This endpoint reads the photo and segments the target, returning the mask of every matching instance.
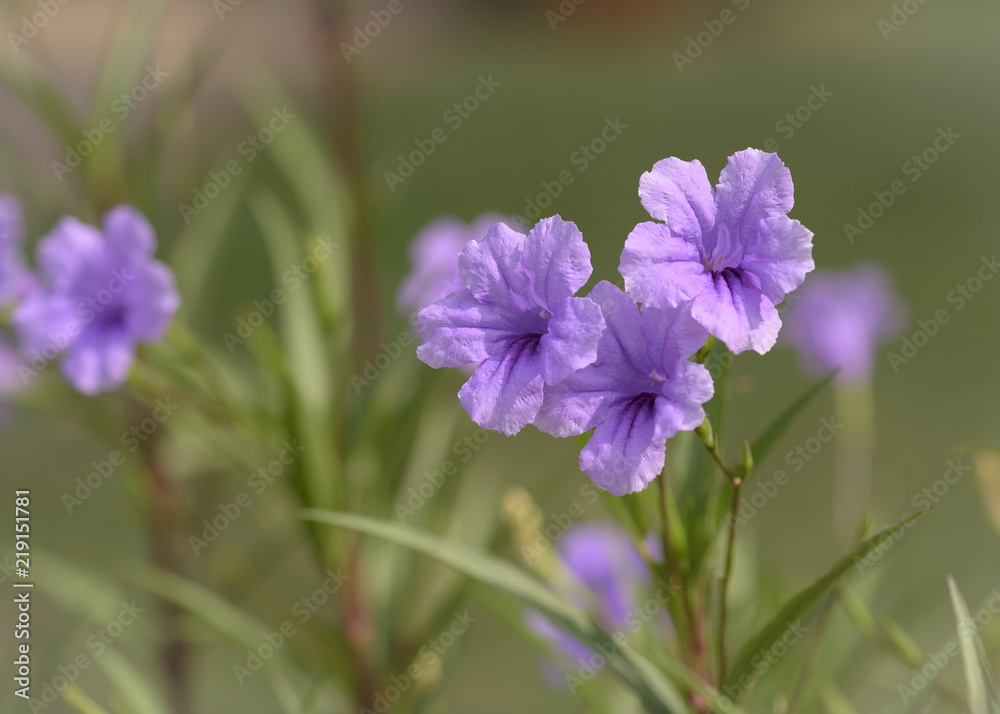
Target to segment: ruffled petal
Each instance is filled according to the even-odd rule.
[[[662,397],[658,398],[662,420],[660,426],[663,434],[667,439],[679,432],[694,430],[705,420],[704,404],[710,400],[714,394],[714,384],[708,369],[702,365],[687,361],[681,361],[676,367],[670,379],[665,381],[661,390]]]
[[[806,275],[816,267],[811,253],[813,233],[800,223],[785,216],[776,216],[760,222],[758,239],[741,262],[740,267],[756,276],[765,295],[776,305],[784,299],[785,295],[794,290],[804,281]]]
[[[617,496],[643,490],[662,471],[665,460],[665,448],[666,438],[661,431],[659,423],[663,409],[662,400],[646,397],[624,400],[612,409],[606,420],[597,427],[580,455],[580,469],[594,481],[595,485]]]
[[[715,195],[703,165],[698,160],[686,162],[676,158],[669,158],[657,162],[651,171],[644,173],[640,179],[639,194],[643,206],[652,217],[665,222],[670,227],[672,234],[700,248],[704,236],[711,235],[716,221]]]
[[[600,307],[590,299],[569,297],[564,299],[557,313],[548,322],[548,332],[540,339],[541,372],[546,384],[555,384],[565,379],[577,371],[593,363],[597,357],[598,344],[606,325]]]
[[[764,219],[786,214],[793,208],[793,185],[790,172],[776,154],[748,148],[733,155],[721,173],[719,183],[716,189],[717,221],[720,236],[726,235],[733,245],[740,245],[747,249],[757,241],[760,222]],[[719,245],[721,252],[728,253],[732,247]],[[725,233],[720,229],[723,225],[726,229]]]
[[[530,231],[525,239],[521,265],[536,304],[552,313],[559,309],[565,299],[574,296],[586,283],[592,272],[589,248],[584,241],[582,234],[574,223],[562,220],[558,215],[541,221]]]
[[[527,298],[529,291],[527,279],[519,268],[526,237],[502,223],[493,225],[482,240],[469,242],[459,256],[459,268],[462,279],[474,297],[481,302],[516,315],[527,311],[529,304]]]
[[[655,307],[675,306],[690,299],[711,288],[711,278],[705,271],[698,248],[673,234],[670,228],[662,224],[647,222],[636,226],[627,239],[621,257],[619,271],[624,278],[627,292],[638,302]]]
[[[774,346],[782,323],[774,304],[756,287],[730,270],[714,276],[713,289],[698,296],[691,304],[692,316],[725,344],[735,354],[751,349],[763,355]]]
[[[666,376],[670,376],[675,366],[680,362],[688,359],[703,346],[708,336],[708,330],[691,316],[689,304],[674,308],[662,308],[644,307],[642,311],[642,331],[650,361],[655,368]]]
[[[524,337],[512,342],[504,354],[486,359],[476,370],[459,392],[459,400],[474,422],[484,429],[491,429],[506,435],[515,434],[535,418],[542,403],[544,385],[540,372],[540,359],[538,353],[538,345]]]
[[[486,359],[492,354],[499,354],[505,345],[515,334],[507,319],[490,306],[482,304],[467,290],[460,290],[418,312],[418,327],[425,342],[416,349],[418,358],[433,368],[458,367],[479,362]]]

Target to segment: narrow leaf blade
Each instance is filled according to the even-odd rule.
[[[926,510],[912,515],[861,543],[853,552],[843,558],[819,580],[793,597],[771,621],[746,644],[738,660],[727,676],[723,691],[740,691],[742,699],[761,673],[761,665],[769,662],[765,656],[785,634],[789,627],[795,625],[840,579],[858,561],[864,558],[888,537],[926,512]]]

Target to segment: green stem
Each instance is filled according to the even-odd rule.
[[[730,513],[730,523],[725,564],[719,601],[718,653],[718,666],[717,677],[720,684],[724,681],[727,671],[726,635],[727,627],[727,608],[728,592],[733,564],[738,514],[741,500],[743,481],[737,478],[733,481],[734,489]]]

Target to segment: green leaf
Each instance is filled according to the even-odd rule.
[[[751,449],[756,463],[759,466],[789,428],[799,414],[825,386],[831,382],[839,370],[834,370],[811,387],[786,409],[763,433],[752,445]],[[737,476],[743,477],[745,475],[741,466],[737,470]]]
[[[949,575],[948,584],[950,595],[958,626],[958,634],[969,698],[969,707],[971,714],[998,714],[1000,710],[1000,700],[993,685],[983,645],[978,633],[977,623],[971,616],[965,601],[953,578]]]
[[[89,697],[75,684],[70,684],[62,694],[62,697],[69,705],[82,714],[108,714],[108,712]]]
[[[799,593],[786,604],[774,619],[745,645],[738,660],[726,678],[723,691],[739,691],[738,701],[742,701],[762,671],[762,665],[769,663],[765,656],[784,637],[787,630],[795,625],[840,579],[858,561],[864,558],[888,537],[926,512],[925,510],[908,517],[863,542],[850,554],[841,559],[834,567],[815,583]]]
[[[168,708],[156,697],[157,688],[150,683],[138,670],[130,660],[110,647],[105,651],[104,656],[95,659],[108,678],[113,684],[130,711],[134,714],[169,714]]]
[[[614,648],[621,656],[609,658],[609,665],[640,696],[648,710],[655,713],[677,713],[690,711],[674,684],[648,660],[625,643],[597,627],[584,611],[563,599],[525,571],[499,558],[413,529],[355,514],[312,510],[303,513],[305,519],[354,530],[390,541],[433,558],[475,581],[512,596],[524,605],[539,611],[560,627],[598,651]],[[714,705],[720,698],[682,665],[671,663],[670,674],[680,679]]]

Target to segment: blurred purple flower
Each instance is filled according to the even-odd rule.
[[[607,630],[624,630],[629,623],[629,615],[641,604],[643,591],[650,582],[649,572],[642,558],[623,529],[615,525],[592,523],[583,523],[573,527],[562,537],[558,550],[559,561],[565,568],[562,591],[575,604],[594,613]],[[530,629],[550,644],[565,664],[581,665],[593,654],[590,648],[555,625],[537,611],[528,611],[525,616]],[[558,669],[547,665],[543,665],[543,671],[553,684],[559,683]]]
[[[23,354],[31,358],[33,370],[65,352],[61,371],[79,392],[89,395],[115,389],[125,381],[134,361],[137,343],[161,339],[180,303],[172,271],[153,257],[157,243],[154,230],[142,214],[129,206],[119,206],[105,214],[103,231],[66,216],[37,247],[36,255],[42,284],[17,307],[12,317]]]
[[[468,224],[457,218],[445,217],[433,221],[421,228],[410,244],[409,257],[412,268],[401,284],[397,296],[397,309],[401,312],[416,312],[455,291],[465,287],[459,274],[458,257],[469,241],[482,239],[495,223],[508,223],[509,219],[495,214],[483,214]]]
[[[666,440],[678,432],[697,428],[706,417],[702,405],[712,397],[715,388],[707,368],[687,360],[703,345],[708,332],[691,317],[686,308],[643,308],[642,312],[629,296],[610,283],[600,282],[588,296],[601,307],[607,327],[599,343],[596,361],[557,385],[548,388],[534,424],[541,430],[561,438],[595,430],[580,455],[580,467],[599,487],[617,496],[644,489],[664,468]]]
[[[471,241],[460,254],[459,263],[463,287],[419,312],[418,325],[425,342],[416,351],[420,359],[433,368],[456,367],[482,362],[459,392],[460,402],[477,425],[511,435],[532,421],[542,403],[544,386],[555,384],[594,361],[604,322],[599,306],[587,298],[573,297],[591,276],[590,252],[576,226],[557,217],[542,220],[525,236],[502,223],[494,224],[482,241]]]
[[[620,267],[628,293],[641,304],[659,308],[688,304],[695,319],[736,353],[751,349],[763,355],[775,344],[781,325],[775,306],[802,282],[806,274],[813,269],[811,232],[787,215],[793,205],[793,186],[789,170],[776,155],[749,148],[731,156],[714,191],[700,161],[662,160],[640,178],[639,196],[649,214],[664,223],[648,222],[637,225],[626,241]]]
[[[25,236],[23,213],[20,203],[14,196],[7,194],[0,194],[0,308],[24,297],[34,287],[34,279],[23,258],[23,243]]]
[[[897,335],[904,325],[905,313],[892,287],[890,279],[879,266],[865,263],[843,271],[819,270],[807,280],[787,314],[786,341],[797,350],[804,364],[810,370],[821,375],[839,367],[838,379],[844,382],[857,383],[869,380],[874,370],[878,344]]]

